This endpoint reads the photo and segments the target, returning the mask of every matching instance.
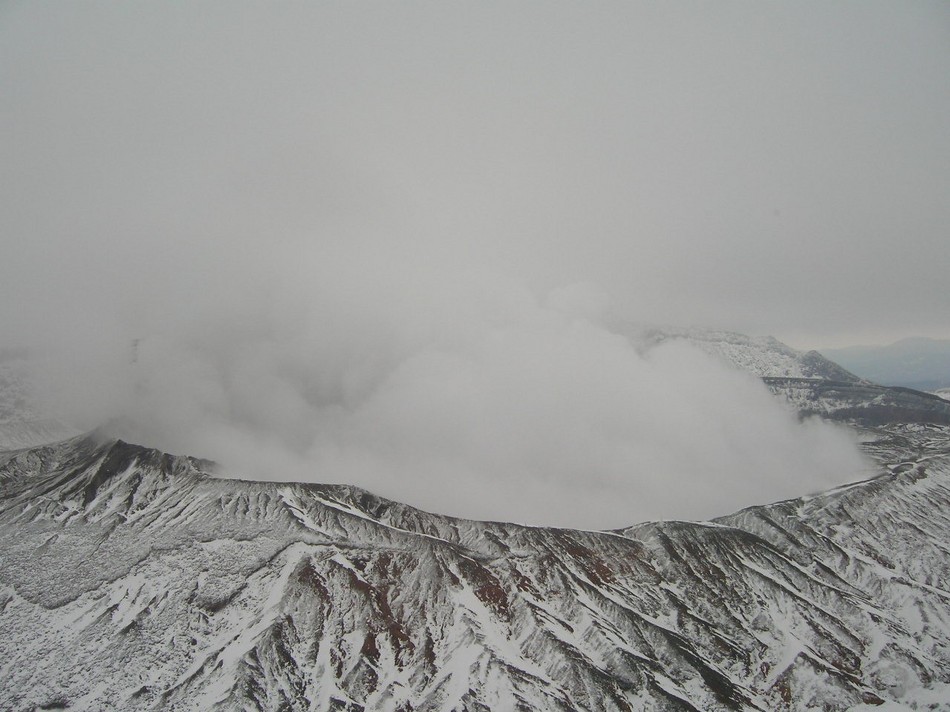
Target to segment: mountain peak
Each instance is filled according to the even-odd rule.
[[[640,329],[628,326],[620,328],[621,332],[641,344],[645,349],[670,340],[685,341],[705,352],[751,374],[764,378],[801,378],[848,382],[857,382],[861,379],[815,351],[803,352],[790,347],[772,336],[749,336],[734,332],[693,327],[651,327]]]

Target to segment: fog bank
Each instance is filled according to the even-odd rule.
[[[49,383],[59,405],[71,407],[64,417],[90,425],[121,414],[112,431],[132,441],[219,460],[226,475],[255,479],[350,483],[422,508],[465,517],[607,529],[656,518],[709,518],[752,504],[800,495],[861,477],[867,471],[851,437],[828,423],[800,422],[753,377],[716,360],[683,342],[668,342],[641,354],[628,339],[610,332],[600,323],[610,301],[592,285],[573,285],[540,299],[522,287],[481,275],[453,275],[452,283],[416,274],[411,286],[366,273],[363,262],[351,273],[342,265],[310,273],[320,288],[308,293],[309,284],[286,282],[269,299],[197,305],[167,330],[144,335],[132,351],[128,334],[115,333],[112,342],[46,362],[58,364],[59,378]]]
[[[620,526],[645,518],[710,516],[860,476],[863,464],[848,438],[829,426],[797,423],[757,382],[679,344],[643,354],[602,326],[607,312],[626,321],[706,326],[780,338],[798,347],[946,333],[950,155],[948,4],[927,2],[646,4],[488,3],[462,6],[432,4],[8,3],[0,5],[0,260],[2,348],[26,347],[43,356],[43,380],[53,404],[84,427],[122,416],[144,444],[220,460],[227,471],[250,477],[353,483],[429,509],[470,516],[596,527]]]

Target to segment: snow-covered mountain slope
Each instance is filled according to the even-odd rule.
[[[695,328],[657,327],[638,329],[632,327],[614,326],[620,333],[624,333],[647,347],[669,340],[684,340],[709,354],[722,359],[749,373],[762,377],[772,377],[822,379],[844,382],[859,382],[859,378],[815,351],[803,352],[792,348],[772,337],[752,337],[733,332]]]
[[[682,340],[749,373],[760,377],[774,394],[782,398],[804,417],[815,415],[841,421],[854,421],[864,425],[877,425],[914,422],[950,424],[950,402],[934,394],[917,391],[909,388],[880,386],[859,378],[815,351],[803,352],[794,349],[771,337],[751,337],[736,333],[695,328],[655,327],[640,329],[629,326],[614,326],[617,331],[624,334],[645,350],[669,340]]]
[[[416,510],[353,487],[245,482],[215,477],[212,463],[162,453],[95,434],[35,448],[0,451],[0,710],[777,710],[944,709],[950,693],[950,403],[912,390],[877,387],[772,340],[693,330],[649,335],[645,346],[680,337],[753,372],[803,413],[863,423],[864,446],[880,464],[881,476],[819,495],[748,509],[715,521],[646,523],[611,532],[575,531],[453,519]],[[22,396],[5,409],[10,422],[31,422]]]
[[[894,426],[867,432],[869,451],[882,461],[882,476],[828,493],[741,512],[711,523],[657,523],[600,533],[458,520],[430,514],[349,487],[245,482],[213,478],[210,463],[89,436],[2,457],[0,489],[0,709],[143,710],[600,710],[841,709],[884,701],[922,704],[950,697],[950,433],[945,426]]]
[[[767,388],[793,406],[802,416],[817,415],[830,419],[848,422],[852,421],[865,425],[879,425],[891,423],[923,423],[950,424],[950,401],[933,394],[900,387],[886,387],[867,383],[839,382],[819,379],[764,378]]]

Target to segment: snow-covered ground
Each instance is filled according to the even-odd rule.
[[[748,509],[715,521],[643,523],[620,531],[591,532],[461,520],[423,512],[352,487],[249,482],[217,477],[212,464],[92,435],[0,455],[0,710],[565,710],[763,710],[942,709],[950,681],[950,425],[921,422],[944,413],[940,399],[833,377],[809,371],[808,360],[775,341],[706,333],[690,340],[766,378],[770,387],[806,413],[898,415],[898,421],[857,427],[867,453],[878,463],[880,475],[824,493]],[[6,419],[25,423],[22,397]]]
[[[747,510],[710,523],[669,522],[638,525],[621,532],[588,532],[458,520],[422,512],[350,487],[242,482],[211,477],[206,463],[118,442],[81,438],[12,455],[0,471],[0,668],[7,709],[346,709],[400,710],[845,709],[862,704],[928,705],[950,685],[950,429],[910,424],[863,430],[868,452],[882,464],[880,477],[819,495]]]

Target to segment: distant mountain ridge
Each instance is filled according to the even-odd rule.
[[[621,330],[645,350],[670,340],[682,340],[746,372],[760,377],[772,393],[783,399],[803,417],[816,416],[839,421],[854,422],[867,426],[878,426],[890,423],[923,423],[950,424],[950,402],[936,394],[899,386],[883,386],[857,376],[816,351],[803,352],[792,348],[771,336],[753,337],[728,331],[699,328],[653,327],[638,330],[629,327]]]
[[[748,336],[740,333],[694,327],[686,328],[664,326],[660,327],[647,327],[639,329],[621,326],[617,329],[648,348],[670,340],[682,340],[751,374],[764,378],[795,378],[820,379],[843,382],[860,382],[860,378],[816,351],[803,352],[795,349],[770,336]]]
[[[837,349],[821,349],[824,355],[864,378],[883,385],[902,386],[927,391],[950,388],[950,340],[940,340],[918,337],[904,339],[886,346],[856,346]]]

